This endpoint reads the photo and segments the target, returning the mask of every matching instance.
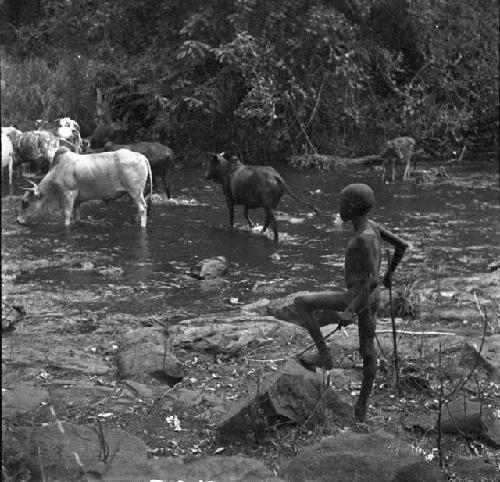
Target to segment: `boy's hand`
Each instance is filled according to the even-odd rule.
[[[387,272],[384,277],[383,280],[383,285],[387,288],[391,288],[392,284],[392,274],[393,273]]]

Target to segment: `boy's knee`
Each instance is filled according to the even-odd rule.
[[[300,295],[295,298],[294,299],[294,306],[297,310],[302,311],[309,311],[308,308],[308,304],[305,297]]]

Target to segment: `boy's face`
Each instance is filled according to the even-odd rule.
[[[343,222],[348,221],[352,219],[352,214],[353,204],[349,201],[343,198],[340,199],[340,204],[339,213],[342,220]]]

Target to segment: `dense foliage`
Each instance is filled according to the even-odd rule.
[[[159,138],[185,154],[193,150],[234,150],[247,160],[283,159],[294,153],[314,153],[348,155],[374,153],[385,139],[400,135],[413,135],[425,148],[447,152],[478,140],[474,130],[482,132],[488,148],[498,143],[498,0],[418,0],[204,0],[40,0],[36,2],[9,0],[2,2],[2,79],[2,125],[70,115],[78,119],[87,135],[94,127],[96,87],[104,90],[112,100],[112,115],[127,122],[131,137]]]

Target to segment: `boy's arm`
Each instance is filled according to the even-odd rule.
[[[378,228],[380,233],[381,239],[391,244],[395,247],[393,255],[387,272],[383,279],[383,283],[386,288],[390,287],[392,283],[392,276],[403,257],[404,254],[409,245],[408,243],[393,233],[378,225]]]

